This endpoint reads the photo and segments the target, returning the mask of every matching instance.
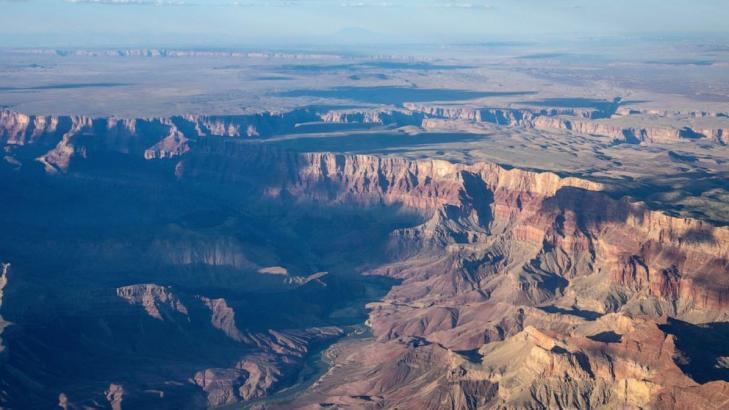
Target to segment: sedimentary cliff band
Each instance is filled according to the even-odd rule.
[[[135,118],[28,115],[6,110],[0,111],[0,144],[15,147],[34,147],[38,152],[38,160],[44,164],[49,172],[64,171],[74,156],[83,157],[96,150],[139,154],[147,158],[162,158],[178,156],[190,150],[190,145],[202,138],[213,136],[253,139],[263,139],[278,135],[295,133],[300,125],[310,123],[377,125],[397,127],[415,125],[427,129],[438,127],[438,121],[462,120],[508,127],[518,127],[571,132],[605,137],[614,142],[647,144],[656,143],[674,143],[696,141],[711,141],[726,145],[729,131],[723,128],[709,129],[620,126],[599,120],[611,114],[595,109],[557,108],[543,109],[513,108],[456,108],[424,105],[406,104],[402,107],[390,109],[332,110],[300,109],[284,112],[264,112],[256,114],[217,116],[187,115],[157,118]]]

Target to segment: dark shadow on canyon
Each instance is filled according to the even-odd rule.
[[[52,394],[38,396],[30,390],[13,394],[28,399],[21,407],[51,408],[61,390],[71,397],[87,397],[106,388],[110,379],[126,385],[157,388],[174,379],[183,383],[169,393],[204,399],[201,391],[191,391],[187,380],[199,370],[213,367],[228,368],[243,356],[256,351],[252,346],[239,344],[211,325],[211,312],[200,303],[199,297],[224,298],[235,314],[235,328],[244,333],[267,334],[269,329],[283,331],[321,326],[346,326],[362,323],[366,317],[365,304],[382,297],[395,282],[383,278],[359,275],[359,268],[384,261],[388,234],[394,229],[419,222],[395,207],[356,210],[336,207],[294,205],[283,200],[262,201],[251,194],[256,187],[188,183],[175,180],[169,164],[138,161],[124,155],[97,155],[60,179],[32,169],[1,173],[0,189],[7,195],[0,205],[0,238],[3,261],[12,261],[15,274],[4,294],[3,316],[14,323],[2,336],[8,348],[7,369],[18,369],[49,387]],[[141,305],[132,305],[115,294],[117,287],[145,283],[167,286],[187,305],[188,315],[162,313],[164,321],[150,316]],[[283,277],[261,273],[240,261],[245,258],[262,266],[284,266],[301,285],[286,285]],[[204,258],[192,264],[184,256],[216,243],[223,244],[200,253]],[[307,276],[324,270],[328,275],[305,282]],[[140,398],[132,389],[129,403]],[[281,387],[290,381],[284,377]]]
[[[670,318],[667,324],[660,326],[662,330],[676,337],[676,346],[684,355],[676,359],[678,365],[696,381],[701,384],[711,381],[718,380],[729,381],[729,360],[725,359],[729,356],[729,322],[718,322],[696,325],[676,319]],[[700,339],[701,343],[697,343]]]
[[[538,308],[546,313],[555,314],[564,314],[578,317],[582,318],[586,320],[593,321],[599,318],[603,314],[596,312],[574,308],[568,309],[556,306],[543,306]]]

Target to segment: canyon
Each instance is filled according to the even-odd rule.
[[[0,308],[0,408],[127,409],[653,409],[719,409],[729,406],[729,121],[722,53],[714,50],[709,65],[658,64],[664,56],[619,56],[609,65],[585,56],[529,54],[529,45],[469,45],[438,52],[439,58],[318,52],[157,49],[0,50]]]
[[[20,167],[6,161],[8,178],[37,178],[60,192],[92,188],[96,208],[74,212],[99,212],[137,224],[158,215],[189,215],[127,238],[119,220],[85,226],[66,215],[66,204],[47,214],[59,224],[36,239],[28,232],[3,237],[4,248],[16,255],[2,306],[11,323],[3,375],[3,394],[15,405],[49,404],[62,396],[65,407],[107,402],[111,406],[222,406],[263,398],[291,381],[309,352],[339,339],[363,312],[351,316],[348,299],[364,300],[372,338],[341,349],[336,364],[296,401],[296,406],[410,407],[430,408],[531,407],[653,407],[665,402],[682,409],[698,397],[729,401],[723,376],[698,383],[688,369],[714,366],[721,375],[725,356],[691,357],[696,352],[681,350],[687,329],[711,328],[729,316],[729,230],[696,220],[671,216],[607,194],[600,182],[479,162],[466,164],[434,159],[411,159],[390,155],[298,152],[265,143],[266,133],[239,132],[269,115],[217,122],[208,118],[136,121],[41,119],[5,114],[4,140]],[[58,325],[76,330],[61,333],[75,344],[85,344],[78,336],[111,338],[97,370],[81,379],[60,379],[63,367],[83,358],[44,360],[30,371],[31,353],[52,355],[56,348],[37,344],[48,335],[60,331]],[[290,224],[308,226],[312,221],[332,220],[334,225],[315,237],[295,239],[314,248],[288,249],[257,242]],[[40,287],[75,286],[102,266],[115,266],[92,292],[94,300],[77,294],[51,302]],[[150,156],[150,149],[184,128],[202,130],[185,149]],[[31,256],[42,249],[60,273],[45,284],[34,283],[22,271],[38,269]],[[38,304],[54,303],[67,312],[54,325],[30,325]],[[97,157],[115,158],[132,175],[93,176]],[[135,378],[116,377],[125,365],[111,358],[136,357],[144,351],[156,357],[147,366],[136,363]],[[6,191],[7,196],[27,201],[19,216],[42,208],[31,191]],[[122,206],[160,188],[180,193],[162,195],[162,204]],[[378,297],[359,277],[387,278],[393,284]],[[381,245],[367,258],[357,248],[374,234]],[[99,178],[112,178],[128,199],[105,191]],[[197,211],[194,192],[206,192],[212,211]],[[369,214],[359,228],[376,232],[367,234],[341,222]],[[322,262],[325,255],[354,253],[341,261]],[[174,372],[155,373],[149,366],[167,367],[175,361]],[[37,295],[10,309],[7,304],[27,294]],[[85,233],[70,241],[61,239],[67,230]],[[59,146],[67,147],[65,162],[58,161]],[[89,325],[85,315],[99,316],[99,325]],[[159,128],[156,133],[141,133],[152,123]],[[179,335],[157,346],[163,334]],[[255,130],[291,127],[287,122]],[[18,215],[4,203],[6,218]],[[305,229],[285,236],[305,234],[315,233]],[[155,282],[132,282],[136,276]],[[73,262],[78,251],[85,262]],[[177,194],[180,202],[166,203]]]

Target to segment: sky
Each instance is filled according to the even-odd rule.
[[[729,35],[729,7],[726,0],[322,0],[0,0],[0,47],[101,47],[112,46],[157,47],[165,46],[218,47],[359,43],[381,43],[402,44],[419,43],[438,44],[533,40],[543,38],[606,37],[632,35]]]

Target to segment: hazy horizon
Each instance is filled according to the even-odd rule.
[[[426,0],[357,1],[315,0],[60,0],[0,0],[3,11],[0,16],[0,47],[231,47],[351,44],[444,44],[513,41],[579,40],[598,38],[650,37],[693,38],[725,38],[729,33],[725,23],[729,17],[729,10],[718,1],[712,0],[698,2],[649,0],[635,4],[626,0],[610,2],[561,0],[547,1],[525,0],[512,1]]]

